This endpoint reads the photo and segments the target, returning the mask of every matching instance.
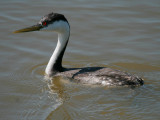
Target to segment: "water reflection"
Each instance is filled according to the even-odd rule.
[[[46,83],[48,83],[48,86],[51,94],[57,93],[55,94],[57,94],[59,99],[61,99],[62,102],[63,100],[63,102],[70,99],[69,95],[66,93],[66,89],[64,84],[68,84],[66,80],[65,83],[62,77],[55,77],[48,79],[47,77],[48,81],[51,81]]]

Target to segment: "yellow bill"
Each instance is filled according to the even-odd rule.
[[[42,28],[42,25],[39,24],[29,27],[17,30],[12,33],[20,33],[25,32],[38,31]]]

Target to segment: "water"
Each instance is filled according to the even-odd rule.
[[[73,0],[67,1],[63,0],[59,1],[41,0],[37,1],[31,0],[6,0],[4,1],[0,1],[0,21],[1,25],[0,30],[0,67],[1,65],[0,74],[0,119],[5,120],[16,120],[20,119],[27,120],[61,120],[65,119],[70,120],[95,120],[99,119],[104,120],[109,119],[134,120],[132,119],[149,120],[151,119],[158,120],[160,117],[159,113],[160,109],[160,85],[159,81],[160,75],[160,0],[136,0],[132,1],[124,0]],[[57,39],[57,34],[50,32],[35,32],[19,34],[11,33],[15,30],[32,25],[38,22],[42,16],[52,11],[65,14],[71,26],[71,37],[63,61],[64,66],[69,67],[105,66],[129,72],[137,75],[145,79],[145,85],[141,87],[133,88],[124,87],[112,88],[92,86],[88,86],[72,83],[61,78],[53,78],[53,80],[48,80],[44,78],[44,70],[51,54],[56,45]]]

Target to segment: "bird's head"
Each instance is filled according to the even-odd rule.
[[[42,17],[42,18],[37,24],[30,27],[24,28],[13,32],[16,33],[28,32],[35,31],[54,31],[59,33],[60,31],[60,33],[65,31],[69,31],[69,24],[67,20],[64,15],[56,13],[50,13],[46,15]]]

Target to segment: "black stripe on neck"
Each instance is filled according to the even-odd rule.
[[[62,61],[64,53],[66,49],[68,43],[69,37],[68,38],[68,39],[66,43],[66,44],[63,49],[60,53],[60,54],[57,59],[52,68],[52,71],[55,72],[63,72],[64,68],[62,66]]]

